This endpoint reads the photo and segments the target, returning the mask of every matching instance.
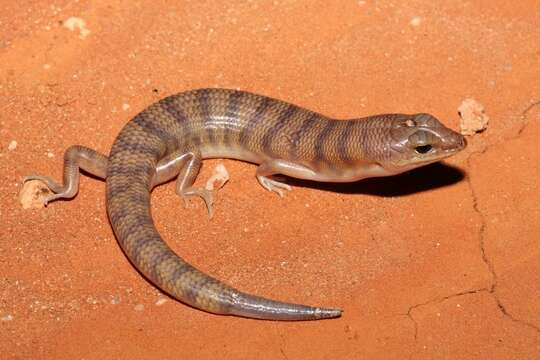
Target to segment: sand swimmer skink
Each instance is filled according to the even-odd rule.
[[[89,148],[78,145],[70,146],[64,154],[64,173],[62,186],[47,176],[28,176],[23,181],[40,180],[45,182],[52,192],[44,202],[74,197],[78,190],[80,169],[106,180],[106,199],[109,218],[119,243],[132,264],[154,284],[175,298],[196,308],[213,313],[272,320],[311,320],[341,316],[341,309],[314,307],[271,300],[239,291],[193,267],[169,248],[156,229],[150,211],[150,193],[155,186],[176,178],[176,193],[183,198],[201,197],[212,215],[212,192],[193,185],[203,160],[209,158],[233,158],[257,164],[256,177],[263,187],[280,195],[290,190],[290,186],[275,179],[273,175],[280,174],[302,179],[327,182],[349,182],[371,177],[393,175],[447,158],[465,148],[466,142],[463,136],[447,128],[429,114],[387,114],[348,120],[336,120],[282,101],[243,91],[223,89],[199,89],[172,95],[151,105],[128,122],[116,138],[108,157]]]

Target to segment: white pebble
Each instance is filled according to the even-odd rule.
[[[1,321],[11,321],[15,318],[10,314],[3,316],[0,318]]]
[[[410,22],[411,25],[414,26],[419,26],[422,20],[420,17],[414,17]]]
[[[90,31],[86,26],[86,22],[83,19],[75,17],[71,17],[64,21],[63,26],[67,28],[71,31],[75,31],[77,28],[79,31],[79,37],[82,39],[86,38],[89,35]]]
[[[167,298],[163,297],[159,298],[156,302],[155,305],[160,306],[167,302],[168,300]]]
[[[8,150],[11,151],[15,150],[18,144],[17,141],[13,140],[9,143],[8,148]]]
[[[119,304],[120,302],[120,298],[117,296],[113,296],[110,301],[111,304],[114,305]]]
[[[472,135],[478,132],[480,132],[486,129],[489,121],[489,117],[485,113],[484,106],[480,103],[474,99],[468,98],[469,99],[464,99],[458,108],[458,113],[461,117],[460,126],[460,133],[463,135]]]

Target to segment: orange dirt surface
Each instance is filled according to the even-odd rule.
[[[291,1],[109,1],[3,1],[0,5],[0,355],[3,359],[217,359],[474,359],[539,359],[540,347],[540,5],[536,0],[510,1]],[[344,308],[341,319],[293,323],[250,320],[204,313],[172,300],[153,287],[131,266],[117,244],[106,216],[104,182],[83,176],[79,194],[73,201],[58,201],[43,209],[23,209],[18,199],[22,176],[35,173],[61,178],[63,152],[70,144],[82,144],[107,153],[119,129],[141,109],[168,94],[200,87],[238,88],[280,98],[334,117],[349,118],[387,112],[430,112],[454,129],[459,128],[458,105],[469,97],[482,104],[490,120],[487,130],[468,138],[468,149],[447,161],[398,176],[340,185],[297,183],[284,200],[262,189],[254,179],[254,165],[223,160],[232,178],[217,194],[215,217],[209,221],[202,201],[185,210],[171,183],[154,190],[152,207],[158,229],[176,251],[199,268],[243,290],[283,300]],[[204,184],[218,160],[206,163],[198,182]]]

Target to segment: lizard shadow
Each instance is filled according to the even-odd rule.
[[[461,181],[465,178],[465,173],[459,168],[442,163],[435,163],[400,174],[386,177],[370,178],[350,183],[332,183],[318,182],[291,178],[287,178],[287,183],[291,185],[311,188],[347,194],[362,194],[386,197],[393,197],[406,196],[411,194],[451,185]]]

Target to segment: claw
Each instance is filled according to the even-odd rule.
[[[29,181],[39,181],[45,184],[45,185],[52,194],[47,196],[42,199],[44,205],[47,206],[47,204],[58,199],[64,198],[68,199],[73,197],[76,192],[74,189],[69,186],[65,186],[61,185],[54,180],[50,177],[47,176],[32,175],[23,177],[23,184]]]
[[[23,177],[23,184],[27,182],[27,181],[36,180],[43,182],[53,193],[58,194],[62,192],[63,188],[63,186],[59,184],[54,180],[50,177],[46,176],[34,175],[29,175],[31,176],[27,176]]]
[[[289,185],[267,177],[261,177],[258,177],[259,180],[262,185],[268,190],[277,193],[280,197],[284,197],[286,191],[290,191],[292,189]]]
[[[184,200],[185,204],[187,208],[189,198],[195,196],[202,198],[208,210],[209,218],[212,218],[214,213],[213,210],[213,196],[212,192],[204,188],[196,188],[192,187],[187,189],[183,191],[180,195]]]

